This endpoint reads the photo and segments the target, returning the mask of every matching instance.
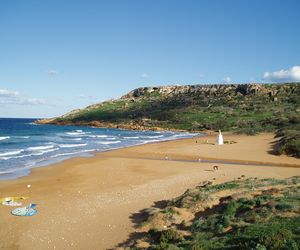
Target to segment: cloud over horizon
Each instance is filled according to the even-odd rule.
[[[282,70],[271,72],[265,72],[263,78],[265,81],[274,82],[296,82],[300,81],[300,66],[294,66],[286,70],[280,69]]]
[[[46,104],[45,100],[41,98],[31,98],[21,94],[20,92],[14,90],[0,89],[0,104],[5,104],[24,105],[41,105]]]

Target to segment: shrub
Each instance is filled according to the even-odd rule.
[[[238,203],[236,201],[232,201],[226,205],[224,210],[223,214],[228,216],[229,218],[233,218],[235,215],[238,207]]]
[[[224,215],[221,220],[221,222],[224,228],[227,228],[230,224],[230,217],[228,215]]]
[[[274,207],[278,210],[283,211],[288,211],[292,210],[293,206],[289,204],[283,203],[279,203],[281,204],[278,204]]]
[[[197,219],[199,220],[194,221],[193,225],[192,226],[192,230],[195,231],[199,231],[203,229],[206,229],[207,227],[207,226],[204,219],[202,218]]]
[[[180,240],[182,240],[182,238],[180,234],[174,229],[167,229],[169,230],[162,231],[161,233],[160,240],[159,238],[160,243],[172,243],[176,242]]]
[[[223,225],[219,223],[215,224],[215,231],[218,233],[222,233],[224,229]]]
[[[283,228],[273,228],[271,227],[260,236],[259,239],[260,243],[264,245],[268,249],[280,249],[286,245],[286,242],[292,238],[292,234],[291,231],[288,230]]]

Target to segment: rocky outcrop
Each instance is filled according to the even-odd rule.
[[[150,87],[138,88],[116,100],[111,100],[96,104],[91,105],[83,109],[74,110],[62,116],[57,118],[41,120],[37,122],[41,124],[76,125],[87,125],[91,126],[140,130],[154,130],[172,128],[177,128],[195,131],[205,129],[213,129],[223,127],[227,118],[227,127],[236,127],[236,124],[241,127],[243,123],[239,118],[241,113],[248,114],[252,117],[258,112],[263,114],[261,119],[265,117],[266,113],[273,109],[273,104],[282,105],[272,112],[279,117],[287,115],[282,111],[285,106],[296,110],[300,108],[297,101],[300,94],[300,83],[274,84],[253,84],[226,84],[170,86]],[[231,116],[234,116],[234,122],[230,121]]]
[[[146,97],[154,93],[161,97],[174,96],[182,94],[214,95],[215,94],[222,95],[226,93],[233,92],[237,94],[246,95],[267,95],[274,96],[281,92],[287,92],[287,94],[293,90],[293,84],[264,84],[250,83],[248,84],[223,84],[197,85],[171,86],[149,87],[144,87],[135,89],[127,94],[121,97],[121,99],[132,99]]]

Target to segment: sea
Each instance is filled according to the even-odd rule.
[[[190,138],[197,135],[192,133],[182,132],[158,131],[136,131],[102,128],[98,128],[83,126],[70,126],[40,125],[35,123],[36,119],[24,119],[0,118],[0,179],[14,179],[29,174],[32,168],[45,166],[75,157],[91,157],[96,152],[106,151],[126,147],[156,142],[172,140],[182,138]]]

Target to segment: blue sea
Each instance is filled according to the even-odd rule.
[[[195,134],[188,133],[143,131],[130,131],[115,129],[95,128],[91,127],[77,126],[38,125],[34,123],[35,119],[22,119],[0,118],[0,179],[11,179],[20,177],[29,174],[31,168],[44,166],[74,157],[87,157],[92,156],[94,152],[111,150],[124,147],[162,141],[193,137]]]

